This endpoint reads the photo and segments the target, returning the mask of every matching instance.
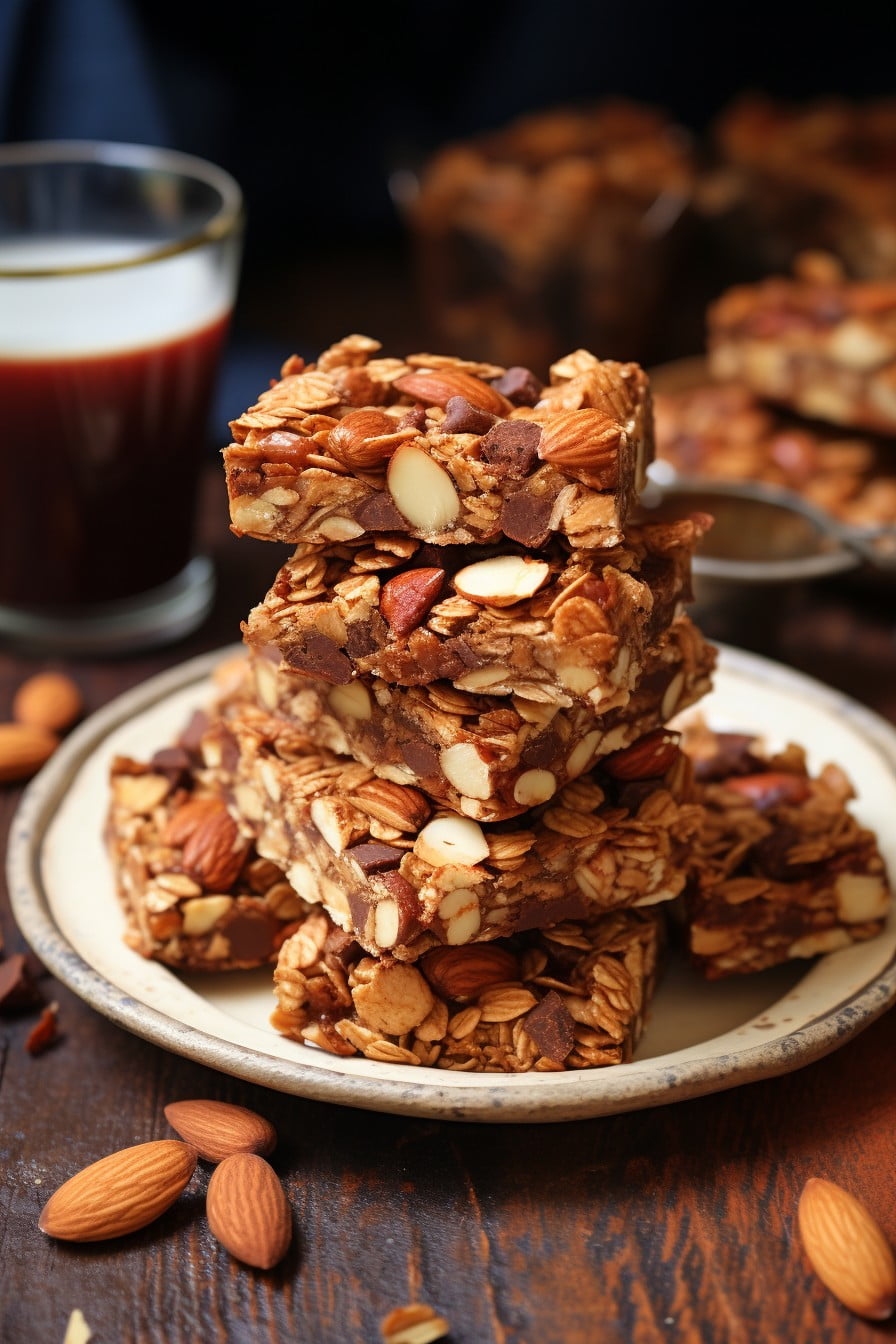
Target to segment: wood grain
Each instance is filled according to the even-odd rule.
[[[896,1130],[896,1015],[888,1014],[842,1051],[789,1076],[696,1101],[624,1116],[560,1126],[481,1127],[406,1120],[306,1102],[255,1088],[162,1052],[113,1026],[60,986],[51,985],[60,1005],[61,1042],[36,1060],[23,1050],[31,1019],[0,1019],[0,1341],[61,1344],[70,1312],[80,1306],[99,1344],[351,1344],[377,1340],[379,1322],[389,1309],[415,1299],[433,1304],[451,1322],[454,1344],[532,1344],[802,1341],[823,1344],[880,1340],[882,1330],[850,1316],[812,1275],[796,1238],[796,1205],[803,1183],[810,1175],[832,1177],[859,1196],[896,1242],[892,1136]],[[162,1110],[169,1100],[204,1096],[246,1105],[272,1120],[281,1138],[272,1160],[295,1210],[296,1239],[284,1263],[266,1274],[241,1268],[214,1242],[204,1221],[203,1198],[210,1168],[202,1163],[183,1197],[158,1223],[115,1244],[79,1246],[52,1243],[37,1231],[38,1212],[54,1188],[88,1162],[130,1144],[170,1135]],[[888,595],[819,588],[788,611],[771,648],[896,719],[896,652],[892,640]],[[280,548],[235,541],[224,532],[220,483],[214,473],[205,514],[221,573],[221,597],[207,629],[182,645],[131,661],[71,664],[90,711],[164,666],[237,638],[239,621],[269,582],[283,554]],[[0,658],[0,717],[7,712],[16,685],[42,663],[7,654]],[[4,902],[0,912],[8,952],[22,947]],[[19,793],[0,793],[0,821],[5,833]]]

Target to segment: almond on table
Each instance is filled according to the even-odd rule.
[[[207,1195],[207,1216],[211,1233],[236,1258],[256,1268],[270,1269],[284,1257],[292,1240],[292,1214],[285,1192],[272,1167],[259,1155],[252,1153],[237,1153],[225,1157],[215,1169],[210,1180]]]
[[[194,1147],[201,1158],[215,1162],[239,1152],[250,1152],[265,1156],[269,1155],[276,1145],[277,1137],[273,1126],[263,1117],[245,1107],[209,1099],[196,1099],[169,1103],[163,1110],[169,1123],[183,1139]]]
[[[798,1207],[798,1223],[803,1246],[815,1272],[835,1296],[855,1313],[873,1320],[889,1319],[896,1307],[896,1264],[891,1247],[866,1207],[840,1186],[827,1180],[812,1177],[803,1188]]]
[[[61,1240],[88,1242],[119,1237],[144,1227],[166,1211],[189,1183],[196,1165],[197,1153],[191,1146],[176,1140],[161,1140],[141,1144],[118,1151],[84,1168],[61,1186],[46,1203],[40,1215],[39,1228],[48,1235]]]

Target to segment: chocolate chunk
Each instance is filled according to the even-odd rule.
[[[563,741],[555,729],[548,728],[529,740],[521,754],[521,764],[527,768],[548,769],[556,762],[563,746]]]
[[[193,756],[198,753],[202,737],[207,730],[210,722],[209,716],[204,710],[196,710],[191,717],[185,728],[178,739],[178,745]]]
[[[486,655],[478,653],[461,635],[445,641],[444,647],[461,665],[462,669],[472,670],[481,666],[488,660]],[[447,665],[442,675],[446,677],[460,675],[460,673],[448,673]]]
[[[352,664],[333,639],[316,631],[307,633],[303,643],[283,649],[283,655],[287,663],[295,669],[333,684],[345,685],[351,682],[353,678]]]
[[[495,422],[495,416],[474,406],[462,396],[449,397],[446,406],[446,413],[440,429],[447,433],[467,433],[481,435],[486,434]]]
[[[795,827],[778,822],[772,832],[752,846],[747,857],[748,862],[753,870],[775,881],[790,882],[804,880],[818,871],[819,864],[789,863],[787,857],[790,851],[806,839]],[[827,867],[827,862],[821,865]]]
[[[363,889],[354,889],[345,892],[353,928],[361,938],[364,938],[368,921],[373,909],[369,896],[365,895]]]
[[[189,787],[192,782],[192,770],[193,762],[189,753],[182,747],[172,747],[159,750],[152,757],[150,763],[153,770],[164,775],[168,778],[172,788]]]
[[[532,371],[522,366],[512,366],[499,378],[490,384],[516,406],[534,406],[542,396],[543,385]]]
[[[347,634],[345,647],[348,657],[353,661],[377,651],[379,644],[373,633],[372,623],[368,621],[356,621],[346,625]]]
[[[469,562],[467,555],[468,548],[460,546],[441,546],[429,543],[425,543],[419,547],[409,563],[415,568],[436,568],[444,570],[448,574],[452,574]]]
[[[561,1064],[572,1050],[575,1042],[574,1022],[559,994],[551,989],[542,1000],[523,1020],[522,1026],[542,1056]]]
[[[422,432],[426,429],[426,411],[424,406],[419,403],[407,411],[405,415],[399,420],[397,427],[398,429],[411,427]]]
[[[21,954],[15,954],[0,964],[0,1014],[12,1013],[35,1008],[43,1003],[44,999],[34,980],[31,969],[25,956]]]
[[[231,960],[262,963],[270,959],[274,949],[274,925],[264,913],[257,911],[247,911],[238,908],[234,914],[220,925],[220,930],[229,941]]]
[[[354,511],[354,520],[368,532],[407,532],[410,525],[398,510],[389,494],[382,492],[370,495]]]
[[[324,954],[333,957],[341,963],[347,965],[358,958],[363,951],[351,934],[332,924],[326,936],[323,949]]]
[[[646,799],[657,791],[657,778],[648,779],[625,781],[620,781],[613,779],[606,781],[608,795],[612,797],[617,806],[627,809],[631,815],[635,816]]]
[[[438,777],[441,773],[438,753],[432,746],[422,740],[416,739],[401,744],[401,751],[404,761],[413,772],[417,778],[422,780],[434,776]]]
[[[733,776],[746,775],[763,770],[763,761],[750,753],[750,747],[755,739],[752,735],[736,733],[717,733],[716,738],[716,752],[708,757],[695,757],[693,761],[695,777],[702,781],[719,781]]]
[[[526,899],[520,906],[515,920],[507,932],[521,932],[562,922],[568,919],[581,919],[594,909],[583,896],[572,894],[550,901],[542,900],[536,896]]]
[[[487,433],[479,445],[481,458],[493,468],[496,474],[521,481],[529,474],[536,461],[542,431],[539,425],[530,421],[502,421]]]
[[[365,874],[380,873],[397,867],[401,861],[404,851],[390,845],[376,842],[370,842],[357,845],[345,851],[344,858],[354,859]]]
[[[554,500],[553,496],[536,496],[524,489],[518,491],[505,500],[500,517],[500,527],[505,535],[529,547],[537,547],[543,545],[550,535],[550,521]]]

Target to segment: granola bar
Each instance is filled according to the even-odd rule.
[[[437,810],[420,790],[379,778],[368,767],[314,747],[297,727],[250,706],[208,730],[201,746],[207,767],[229,774],[233,812],[256,843],[259,853],[281,867],[297,892],[309,902],[323,904],[333,919],[375,956],[387,951],[400,960],[414,960],[432,945],[488,941],[514,932],[614,908],[658,903],[678,895],[684,884],[684,850],[699,820],[700,808],[689,801],[690,769],[672,734],[651,735],[612,757],[516,821],[481,825],[470,818]]]
[[[896,146],[896,99],[882,99],[856,103],[834,98],[803,104],[789,104],[750,94],[725,111],[716,130],[724,166],[724,179],[713,192],[718,202],[717,214],[727,214],[731,227],[738,232],[744,259],[754,263],[756,275],[788,267],[797,253],[820,246],[840,257],[854,276],[872,279],[890,279],[896,269],[896,180],[892,171]]]
[[[684,474],[706,476],[722,480],[755,480],[786,487],[846,522],[860,527],[896,523],[896,467],[890,445],[869,435],[852,434],[780,412],[767,405],[740,382],[704,383],[678,392],[656,393],[656,423],[658,455]]]
[[[841,768],[829,763],[815,778],[809,774],[803,749],[792,744],[780,753],[768,755],[750,734],[713,733],[700,724],[686,734],[685,745],[693,760],[705,814],[693,848],[694,875],[686,892],[689,944],[693,961],[709,979],[757,971],[793,958],[813,957],[875,936],[880,932],[891,901],[886,869],[873,833],[862,827],[846,807],[854,791]]]
[[[398,532],[438,545],[489,542],[501,534],[526,546],[541,546],[553,533],[567,534],[577,547],[618,545],[652,453],[652,422],[647,378],[639,366],[600,360],[580,349],[554,365],[547,388],[529,371],[421,353],[401,359],[379,357],[379,342],[352,335],[326,350],[312,366],[293,356],[283,367],[281,380],[260,396],[258,403],[231,424],[234,441],[224,452],[232,528],[237,534],[298,544],[351,541],[369,533]]]
[[[755,286],[739,286],[729,291],[710,307],[708,314],[710,369],[715,378],[741,380],[756,393],[806,416],[847,427],[889,434],[896,432],[896,281],[846,282],[833,259],[817,256],[802,259],[794,279],[772,277]]]
[[[341,687],[352,685],[357,674],[373,674],[393,684],[414,686],[447,679],[460,691],[515,697],[558,707],[580,702],[598,714],[624,703],[643,669],[645,655],[691,595],[691,557],[710,520],[703,514],[677,522],[648,524],[628,530],[623,545],[605,552],[571,550],[560,540],[534,555],[514,545],[434,547],[394,534],[329,548],[301,547],[280,570],[270,591],[243,628],[249,644],[279,648],[283,666]]]
[[[276,1007],[270,1022],[283,1035],[343,1056],[360,1054],[372,1060],[468,1072],[519,1073],[602,1067],[628,1061],[638,1041],[655,984],[662,942],[662,923],[652,911],[624,910],[581,921],[571,921],[487,944],[430,949],[413,967],[390,958],[370,958],[321,911],[311,912],[282,948],[275,974]]]
[[[187,970],[221,970],[254,967],[276,959],[282,941],[308,909],[272,861],[260,857],[252,844],[238,830],[220,794],[187,750],[177,747],[159,750],[149,763],[118,756],[111,766],[111,797],[106,826],[106,839],[119,895],[128,920],[125,942],[145,957]]]
[[[552,795],[603,756],[626,746],[663,725],[673,715],[709,691],[715,652],[686,616],[680,616],[648,655],[635,689],[620,698],[620,706],[595,716],[592,708],[577,701],[566,708],[517,696],[503,700],[459,690],[442,680],[410,689],[392,685],[378,677],[363,675],[347,685],[335,685],[294,672],[281,663],[278,649],[256,651],[252,659],[258,700],[269,711],[294,722],[318,745],[358,760],[386,779],[417,786],[438,803],[482,822],[512,817]]]
[[[421,295],[430,323],[457,350],[542,367],[573,341],[587,341],[593,348],[633,353],[656,348],[657,327],[678,257],[678,224],[690,198],[694,171],[689,138],[659,111],[619,100],[608,100],[591,107],[549,109],[522,118],[494,132],[443,147],[423,168],[419,193],[407,212],[416,246]]]

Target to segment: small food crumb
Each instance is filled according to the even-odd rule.
[[[55,1002],[48,1005],[43,1011],[38,1021],[27,1037],[25,1043],[26,1050],[33,1056],[40,1054],[50,1047],[58,1037],[58,1006]]]
[[[426,1304],[415,1303],[394,1309],[381,1322],[380,1332],[386,1344],[428,1344],[446,1337],[450,1328],[448,1322]]]
[[[88,1344],[93,1334],[87,1323],[81,1310],[77,1308],[72,1311],[68,1322],[63,1344]]]

